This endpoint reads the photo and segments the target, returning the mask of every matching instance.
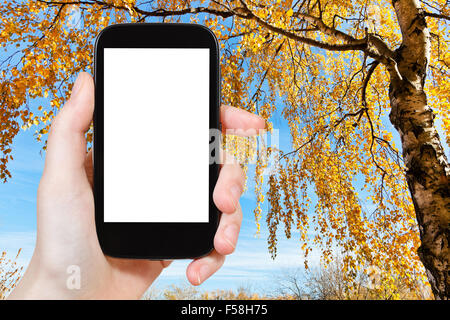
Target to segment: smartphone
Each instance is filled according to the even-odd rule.
[[[119,24],[106,27],[97,37],[95,47],[95,100],[93,148],[94,152],[94,190],[97,236],[104,254],[114,257],[144,259],[172,259],[195,258],[208,254],[213,248],[213,240],[218,225],[219,213],[212,200],[212,193],[218,177],[219,168],[217,162],[211,163],[211,130],[220,130],[219,117],[220,95],[219,50],[216,37],[208,28],[197,24],[167,23],[141,23],[137,24]]]

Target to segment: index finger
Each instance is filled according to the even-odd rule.
[[[228,130],[230,129],[247,131],[248,130],[256,130],[255,133],[259,130],[265,129],[266,125],[265,120],[261,117],[257,115],[238,108],[222,105],[220,111],[222,127],[223,130]]]

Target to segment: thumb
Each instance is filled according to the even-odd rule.
[[[78,76],[73,86],[71,96],[57,116],[53,119],[47,143],[47,149],[44,172],[44,176],[49,177],[58,181],[62,180],[67,183],[75,182],[75,180],[85,176],[84,164],[86,155],[86,143],[85,134],[89,127],[92,120],[94,107],[94,84],[92,78],[88,73],[82,72]]]

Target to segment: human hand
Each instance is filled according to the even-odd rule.
[[[104,255],[98,242],[95,225],[94,202],[92,187],[93,166],[91,153],[86,153],[85,133],[89,128],[93,116],[94,104],[94,86],[91,75],[81,72],[74,85],[71,97],[53,121],[48,139],[44,171],[39,186],[37,196],[37,234],[35,250],[26,272],[18,285],[8,298],[14,299],[139,299],[151,284],[171,262],[113,258]],[[213,196],[215,204],[222,214],[214,241],[214,249],[209,255],[192,261],[187,268],[186,273],[188,280],[194,285],[199,285],[218,270],[223,264],[226,256],[234,251],[237,241],[242,219],[242,213],[239,201],[243,188],[244,180],[243,172],[238,163],[226,163],[222,166]],[[256,115],[231,107],[221,106],[221,121],[224,129],[264,129],[265,121]],[[76,266],[80,272],[80,289],[71,288],[67,284],[69,276],[70,266]]]

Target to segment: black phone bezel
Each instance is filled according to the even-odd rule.
[[[132,223],[104,222],[104,183],[103,179],[104,169],[104,131],[103,121],[104,109],[104,48],[210,48],[210,106],[209,125],[210,129],[221,129],[219,119],[220,89],[219,49],[216,37],[211,30],[199,24],[185,23],[132,23],[111,25],[102,30],[97,37],[95,45],[94,73],[95,89],[94,134],[93,144],[94,150],[94,188],[96,229],[100,246],[105,254],[113,257],[143,259],[176,259],[197,258],[208,254],[213,248],[213,240],[218,226],[219,212],[213,201],[212,195],[219,173],[219,165],[215,163],[209,165],[209,223]]]

